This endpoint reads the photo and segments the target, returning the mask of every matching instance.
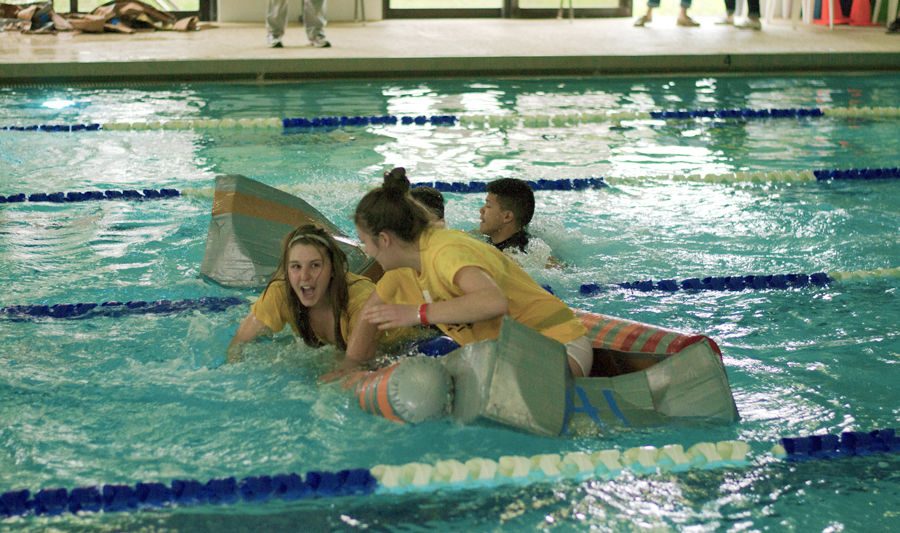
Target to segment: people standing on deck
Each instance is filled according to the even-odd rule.
[[[326,0],[303,0],[303,20],[306,33],[311,45],[317,48],[326,48],[332,46],[325,36],[324,29],[327,22],[324,12]],[[287,23],[288,13],[287,0],[268,0],[266,19],[267,37],[267,44],[273,48],[283,48],[282,40]]]
[[[678,26],[691,27],[695,27],[700,26],[698,22],[688,16],[687,11],[691,6],[693,0],[681,0],[680,6],[681,6],[679,14],[676,23]],[[641,28],[652,21],[652,10],[660,6],[660,0],[648,0],[646,13],[634,21],[634,26]]]
[[[366,277],[349,272],[346,255],[328,233],[315,225],[305,225],[297,228],[288,235],[283,243],[281,261],[270,282],[241,323],[228,348],[228,362],[236,362],[241,359],[243,346],[258,337],[279,332],[288,324],[302,338],[306,345],[316,347],[328,344],[344,350],[358,320],[363,306],[375,289],[375,285]],[[376,343],[390,344],[414,333],[410,330],[400,329],[376,336]]]
[[[760,4],[759,0],[748,0],[747,6],[748,10],[747,18],[743,22],[735,23],[734,15],[736,8],[736,0],[724,0],[726,8],[726,14],[724,18],[716,22],[716,24],[723,25],[731,25],[740,29],[761,30],[762,26],[760,20]]]
[[[395,328],[434,324],[461,345],[497,338],[505,314],[566,346],[570,371],[576,376],[589,375],[593,361],[593,352],[584,327],[572,311],[564,303],[541,287],[512,259],[494,247],[463,232],[434,226],[426,209],[409,195],[409,182],[402,167],[385,173],[383,185],[367,193],[357,206],[354,219],[359,237],[367,254],[379,262],[385,271],[364,309],[348,343],[345,371],[374,357],[376,334]]]
[[[900,14],[898,14],[894,21],[889,24],[886,33],[900,33]]]

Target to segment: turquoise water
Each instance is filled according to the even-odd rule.
[[[178,188],[185,197],[156,201],[0,205],[0,306],[255,295],[215,285],[199,277],[215,174],[240,173],[301,196],[349,233],[354,204],[390,166],[405,165],[413,179],[454,181],[608,176],[613,186],[604,190],[538,193],[533,231],[568,265],[559,271],[528,268],[571,306],[708,335],[720,345],[742,421],[728,426],[674,426],[564,439],[543,438],[496,427],[453,425],[447,421],[404,427],[361,413],[342,392],[314,382],[334,358],[329,349],[311,350],[284,336],[253,346],[245,363],[223,366],[224,349],[247,308],[224,312],[16,322],[0,319],[0,491],[257,475],[458,459],[743,439],[762,452],[780,437],[899,426],[900,315],[897,278],[871,277],[815,288],[775,291],[643,293],[612,289],[588,298],[577,291],[581,283],[788,272],[857,271],[900,266],[900,184],[894,181],[781,184],[731,184],[670,181],[664,175],[900,166],[900,121],[823,118],[797,120],[597,123],[577,127],[525,128],[379,126],[284,133],[270,130],[122,131],[59,133],[0,132],[0,194],[135,188]],[[180,508],[112,514],[4,519],[2,528],[134,530],[309,529],[443,530],[638,529],[850,531],[895,529],[898,519],[900,479],[896,454],[795,464],[759,462],[733,469],[473,490],[220,507]],[[900,101],[899,75],[810,77],[384,81],[293,84],[0,89],[0,125],[212,118],[459,114],[520,115],[662,109],[894,106]],[[449,225],[467,230],[476,226],[481,195],[447,194]]]

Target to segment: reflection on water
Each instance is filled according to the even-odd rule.
[[[309,349],[286,335],[253,345],[242,364],[223,365],[223,352],[246,308],[236,307],[221,313],[17,322],[0,320],[1,440],[8,460],[0,462],[0,490],[256,475],[488,457],[745,439],[760,453],[781,436],[894,427],[900,417],[894,376],[900,345],[896,278],[849,280],[828,286],[775,291],[641,293],[617,288],[617,282],[731,275],[864,270],[898,266],[898,183],[884,182],[728,185],[667,180],[669,174],[890,166],[900,147],[895,121],[821,119],[756,121],[628,121],[553,128],[376,126],[326,130],[111,131],[51,134],[0,131],[0,193],[172,187],[187,191],[183,197],[158,201],[1,205],[0,210],[0,305],[171,299],[225,295],[256,296],[199,279],[215,174],[241,173],[302,197],[349,234],[354,205],[390,165],[404,165],[416,181],[486,181],[498,178],[633,177],[596,191],[538,193],[532,254],[521,259],[528,273],[574,307],[709,335],[720,345],[742,421],[730,426],[679,425],[559,439],[526,435],[495,426],[458,426],[446,421],[403,427],[361,412],[345,392],[315,380],[336,363],[331,349]],[[10,527],[114,530],[295,529],[298,522],[310,529],[632,530],[637,528],[709,530],[886,530],[896,520],[897,460],[891,455],[828,462],[786,463],[760,460],[735,469],[588,480],[334,500],[9,520]],[[253,84],[69,90],[0,88],[0,124],[69,123],[189,118],[463,114],[522,115],[661,109],[897,105],[900,82],[891,74],[852,78],[684,78],[343,82],[259,85]],[[482,195],[446,193],[448,224],[465,231],[476,228]],[[580,295],[579,286],[589,282],[609,285],[596,296]],[[563,269],[542,268],[550,253],[564,263]],[[72,105],[44,107],[53,99]]]

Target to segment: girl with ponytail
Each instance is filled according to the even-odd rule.
[[[383,185],[367,193],[357,206],[354,217],[357,232],[367,254],[375,259],[385,271],[368,301],[348,342],[346,368],[360,364],[374,356],[377,336],[384,331],[419,325],[435,325],[461,345],[497,338],[504,314],[566,345],[569,358],[569,368],[575,376],[589,375],[594,355],[583,325],[566,305],[535,282],[517,263],[497,249],[463,232],[442,228],[433,223],[435,216],[409,195],[410,183],[403,168],[395,168],[385,173]]]

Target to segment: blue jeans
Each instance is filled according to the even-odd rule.
[[[759,18],[760,14],[760,4],[759,0],[748,0],[748,16]],[[726,10],[728,14],[733,14],[736,9],[736,0],[725,0]]]
[[[648,5],[647,3],[648,8],[658,8],[660,5],[660,0],[648,0]],[[686,9],[691,7],[692,0],[681,0],[680,6]]]

